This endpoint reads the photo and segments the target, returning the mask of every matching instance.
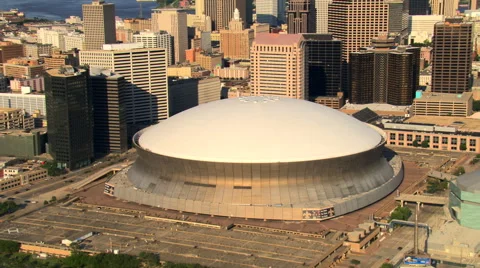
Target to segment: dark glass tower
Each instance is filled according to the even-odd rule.
[[[357,104],[373,103],[374,72],[374,64],[375,56],[373,52],[365,51],[358,52],[354,52],[350,54],[350,65],[349,63],[350,70],[349,70],[351,82],[350,81],[351,86],[350,99],[351,102]]]
[[[337,92],[341,91],[342,65],[342,41],[334,39],[331,34],[304,34],[304,41],[306,48],[306,55],[308,75],[308,84],[309,100],[319,96],[336,96]]]
[[[73,68],[72,66],[65,66],[57,69],[46,70],[45,81],[45,89],[48,127],[49,150],[55,161],[64,167],[74,170],[90,164],[93,157],[93,138],[92,95],[89,83],[89,75],[87,70]]]
[[[127,122],[126,114],[127,82],[123,76],[117,75],[107,70],[92,69],[90,78],[93,95],[94,121],[94,147],[96,156],[100,157],[110,153],[121,153],[128,150]]]
[[[409,15],[430,15],[431,13],[431,11],[430,0],[408,0],[409,8]]]

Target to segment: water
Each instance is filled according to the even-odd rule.
[[[91,0],[0,0],[0,10],[8,10],[12,8],[16,8],[25,13],[28,18],[39,17],[54,20],[58,20],[67,18],[72,15],[81,16],[82,14],[82,4],[91,3]],[[125,18],[137,17],[140,11],[139,4],[134,0],[108,0],[105,2],[114,3],[116,10],[116,15]],[[150,9],[156,7],[156,3],[149,3],[147,2],[142,4],[143,6],[143,13],[144,17],[150,17]]]

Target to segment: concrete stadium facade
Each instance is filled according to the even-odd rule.
[[[302,161],[259,161],[264,159],[253,159],[249,161],[217,161],[181,158],[159,153],[143,136],[152,131],[151,127],[137,133],[134,137],[134,144],[138,153],[138,157],[134,165],[126,171],[115,176],[109,183],[112,188],[111,195],[126,200],[162,208],[207,215],[272,220],[324,220],[354,211],[377,201],[395,190],[403,179],[403,170],[401,160],[397,157],[387,160],[384,156],[385,139],[380,136],[377,143],[369,149],[335,157],[319,159],[306,159]],[[157,133],[157,139],[161,139],[162,135]],[[380,135],[377,130],[371,135]]]

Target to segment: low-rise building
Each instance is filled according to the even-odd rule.
[[[195,106],[213,101],[220,100],[221,96],[221,85],[219,77],[206,77],[202,78],[195,78],[179,79],[169,78],[169,103],[170,117],[185,110],[195,107]]]
[[[480,120],[476,119],[456,117],[420,116],[415,116],[405,121],[397,123],[387,122],[383,124],[384,130],[386,134],[386,145],[406,147],[419,147],[436,150],[480,153]]]
[[[3,64],[3,74],[7,77],[19,78],[30,77],[34,77],[43,75],[44,69],[42,65],[40,65],[37,59],[19,58],[15,58],[17,59],[12,59]]]
[[[0,107],[11,108],[16,108],[25,110],[28,115],[32,115],[36,113],[42,115],[46,115],[46,109],[45,94],[31,94],[9,93],[0,93]]]
[[[27,57],[38,58],[46,56],[50,56],[52,52],[52,45],[50,44],[30,43],[24,43],[23,45],[24,51],[24,55]]]
[[[10,80],[10,88],[12,92],[22,92],[22,87],[28,87],[32,90],[30,91],[43,92],[44,90],[44,77],[42,76],[37,76],[39,77],[27,78],[16,78],[12,80]]]
[[[207,70],[213,71],[217,66],[222,67],[223,65],[223,53],[207,53],[199,51],[195,52],[195,57],[194,62],[198,63],[200,66]]]
[[[35,129],[31,131],[17,130],[12,130],[0,131],[0,156],[26,157],[33,157],[45,153],[46,135],[46,129]]]
[[[415,98],[411,109],[413,115],[438,116],[454,116],[465,117],[469,116],[473,114],[472,105],[473,107],[473,97],[471,92],[465,92],[461,94],[437,93],[429,92],[425,92],[419,98]]]
[[[44,58],[44,65],[45,69],[57,69],[61,67],[66,65],[77,66],[79,65],[78,60],[78,52],[77,50],[73,50],[66,52],[59,51],[57,50],[52,53],[51,57]]]
[[[313,101],[316,103],[321,104],[334,109],[339,109],[343,107],[345,103],[344,95],[343,92],[339,92],[338,91],[337,96],[319,96],[312,100]]]
[[[0,108],[0,131],[4,130],[17,129],[33,129],[35,125],[33,117],[27,117],[24,110],[20,109],[8,108]]]
[[[342,112],[350,115],[362,110],[368,108],[376,113],[381,116],[393,116],[408,117],[410,113],[410,106],[399,106],[383,103],[358,104],[347,103],[339,110]]]
[[[220,68],[222,67],[218,66],[212,71],[214,71],[214,75],[219,77],[223,79],[240,79],[244,80],[249,78],[250,74],[249,69],[245,67],[234,66],[225,68]]]
[[[33,165],[28,165],[30,164],[24,165],[16,165],[18,166],[7,167],[3,169],[4,175],[3,179],[0,180],[0,190],[4,190],[9,189],[23,185],[27,185],[28,184],[39,180],[48,178],[48,171],[37,164]]]

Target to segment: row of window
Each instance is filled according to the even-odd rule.
[[[450,137],[441,137],[442,144],[448,144],[448,143],[450,139],[450,144],[455,145],[459,144],[458,143],[458,138]],[[422,140],[420,135],[407,134],[407,141],[413,141],[414,135],[416,141],[421,142]],[[476,139],[469,138],[468,141],[470,146],[476,146]],[[395,133],[390,133],[390,140],[396,140],[397,138],[397,134]],[[440,136],[433,136],[433,143],[439,143],[440,139]],[[402,142],[405,138],[405,134],[398,134],[398,140],[402,140]],[[460,144],[467,144],[467,138],[460,138]],[[429,141],[431,137],[429,136],[424,136],[424,140]]]

